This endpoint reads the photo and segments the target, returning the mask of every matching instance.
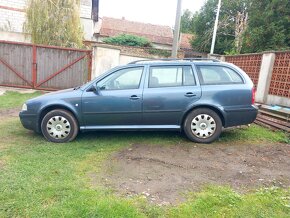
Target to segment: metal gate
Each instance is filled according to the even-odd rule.
[[[27,43],[23,43],[3,41],[0,40],[0,85],[3,86],[49,90],[55,90],[68,88],[78,86],[83,84],[91,79],[92,51],[90,50],[67,48],[52,46],[38,45]]]

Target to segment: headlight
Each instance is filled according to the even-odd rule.
[[[27,111],[27,105],[25,104],[23,104],[22,109],[22,111]]]

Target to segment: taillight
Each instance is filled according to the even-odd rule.
[[[253,86],[252,91],[252,104],[255,104],[255,96],[256,90]]]

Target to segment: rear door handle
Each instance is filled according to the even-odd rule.
[[[132,100],[137,100],[141,98],[136,95],[133,95],[129,98]]]
[[[188,92],[184,95],[187,97],[193,97],[197,95],[191,92]]]

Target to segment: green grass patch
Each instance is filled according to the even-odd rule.
[[[41,92],[37,91],[33,93],[22,93],[11,91],[7,91],[2,95],[0,97],[0,109],[9,109],[19,107],[27,100],[38,96],[42,94]]]
[[[262,189],[252,193],[241,195],[226,187],[221,187],[211,186],[198,193],[192,193],[187,202],[180,205],[169,210],[168,217],[180,218],[187,217],[278,217],[289,217],[290,211],[290,189],[284,190],[278,188]]]
[[[290,137],[289,133],[284,132],[280,131],[272,131],[266,128],[259,126],[255,124],[253,124],[249,127],[245,127],[227,130],[222,133],[220,138],[219,141],[224,142],[242,141],[247,142],[247,141],[252,143],[261,142],[273,142],[290,143]]]
[[[289,190],[275,189],[277,188],[264,189],[241,195],[226,187],[208,187],[197,193],[188,194],[188,200],[180,205],[171,207],[162,207],[151,205],[141,198],[123,198],[116,195],[109,189],[92,180],[91,174],[97,176],[104,161],[114,152],[135,144],[162,145],[167,146],[179,144],[193,145],[179,133],[173,132],[99,132],[80,134],[74,142],[63,144],[55,144],[47,142],[42,136],[34,133],[23,128],[17,118],[3,117],[0,122],[0,217],[155,217],[288,217],[290,213]],[[238,142],[249,143],[265,141],[278,142],[287,141],[287,134],[280,132],[274,132],[252,124],[250,128],[234,129],[223,133],[219,142]],[[21,94],[13,92],[8,92],[0,98],[0,109],[18,107],[27,99],[40,95],[40,92],[29,94]]]
[[[40,135],[31,132],[24,129],[16,118],[10,118],[0,121],[0,138],[5,140],[0,140],[0,160],[4,162],[4,167],[0,169],[0,217],[134,217],[286,217],[289,213],[289,191],[278,189],[266,189],[243,195],[238,194],[229,188],[219,187],[209,187],[198,193],[192,193],[186,202],[174,207],[160,207],[148,204],[144,199],[138,198],[125,199],[117,196],[110,190],[100,184],[93,184],[89,174],[93,173],[98,176],[100,168],[109,155],[118,150],[139,143],[168,145],[188,142],[177,134],[165,132],[145,133],[126,133],[106,132],[81,134],[74,142],[63,144],[57,144],[49,143]],[[248,132],[259,127],[250,127],[249,130],[239,130]],[[239,134],[235,130],[233,134]],[[267,135],[271,132],[266,130]]]

